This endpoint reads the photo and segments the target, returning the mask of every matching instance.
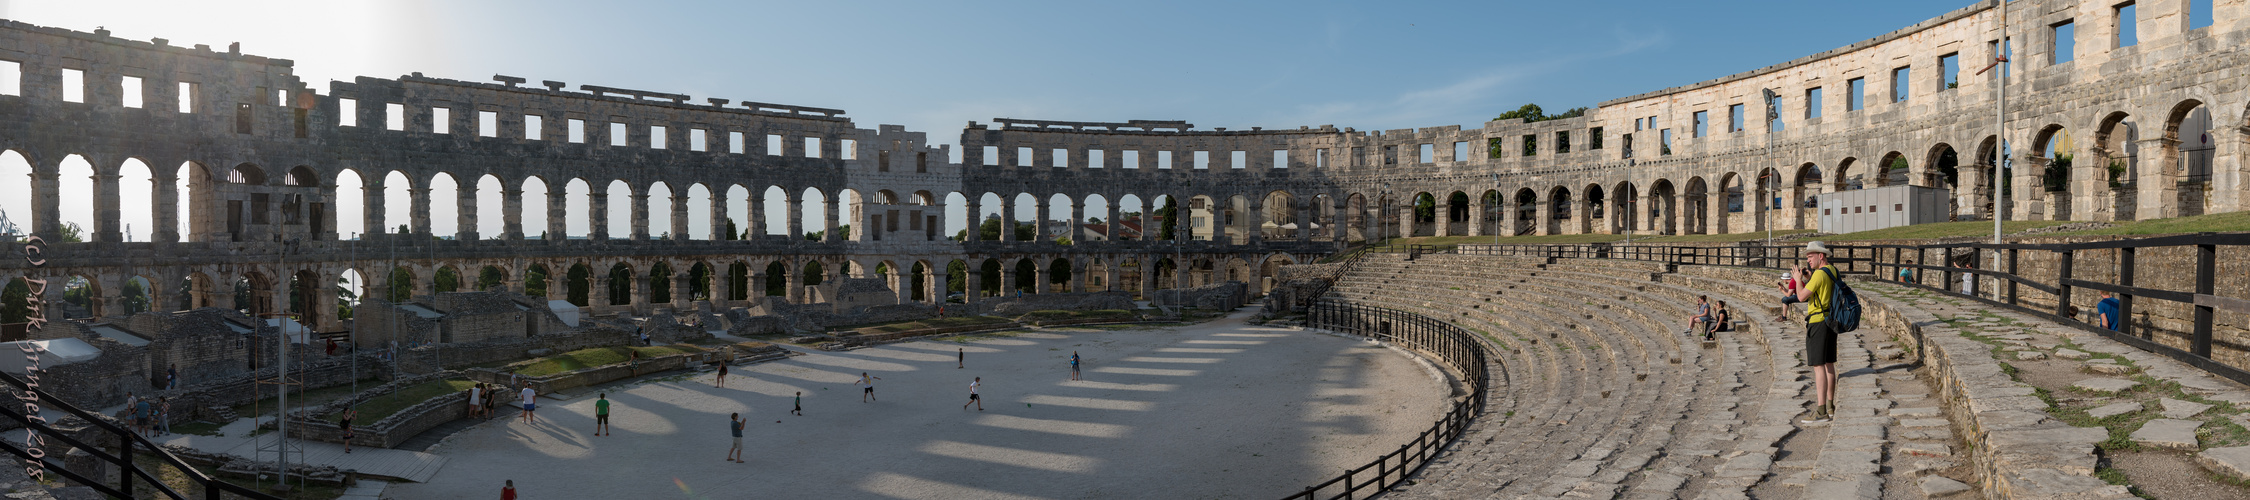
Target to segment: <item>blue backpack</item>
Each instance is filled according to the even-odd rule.
[[[1854,290],[1843,281],[1833,268],[1823,267],[1821,271],[1828,273],[1834,288],[1831,298],[1831,302],[1824,312],[1827,321],[1836,333],[1843,333],[1855,331],[1859,327],[1862,308]]]

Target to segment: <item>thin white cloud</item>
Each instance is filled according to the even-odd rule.
[[[1566,54],[1528,62],[1495,66],[1439,86],[1408,90],[1388,99],[1335,101],[1298,106],[1287,122],[1312,123],[1359,124],[1366,127],[1430,126],[1443,119],[1460,119],[1464,109],[1477,109],[1476,113],[1495,112],[1490,105],[1518,93],[1524,82],[1553,75],[1595,60],[1619,57],[1662,45],[1667,38],[1664,32],[1635,33],[1621,27],[1612,30],[1612,43],[1596,52]]]

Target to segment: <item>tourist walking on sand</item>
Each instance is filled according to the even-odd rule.
[[[501,498],[504,500],[517,500],[517,493],[513,485],[512,480],[507,480],[503,489]]]
[[[740,417],[739,413],[730,414],[730,428],[732,435],[732,444],[729,450],[727,460],[736,463],[746,463],[741,459],[743,430],[747,421]]]
[[[722,361],[719,366],[715,381],[715,387],[720,388],[724,388],[724,380],[728,374],[729,369],[728,364]]]
[[[472,386],[468,393],[468,408],[467,413],[469,417],[475,418],[480,416],[481,404],[480,395],[483,393],[484,383],[477,383]]]
[[[873,377],[866,372],[862,372],[862,376],[856,383],[863,391],[863,403],[874,400],[874,386],[871,380],[880,380],[880,377]]]
[[[793,406],[792,414],[798,416],[802,416],[802,391],[796,391],[795,400]]]
[[[971,403],[976,404],[978,411],[983,411],[981,404],[980,396],[978,391],[981,384],[981,377],[976,377],[969,385],[969,403],[964,404],[963,409],[966,410]]]
[[[1816,396],[1813,415],[1803,420],[1804,424],[1830,422],[1834,411],[1838,333],[1826,321],[1839,275],[1828,260],[1829,250],[1822,242],[1815,241],[1808,244],[1804,252],[1805,265],[1796,267],[1793,271],[1795,278],[1805,285],[1794,295],[1784,297],[1783,303],[1802,302],[1806,303],[1806,363],[1812,367]]]
[[[520,400],[522,404],[526,423],[532,424],[536,424],[535,412],[535,407],[536,391],[527,386],[520,390]]]
[[[347,454],[352,453],[352,441],[355,437],[353,429],[353,422],[357,415],[356,409],[347,409],[343,414],[339,420],[339,426],[342,432],[343,443],[345,446]]]
[[[957,347],[957,368],[965,368],[965,348],[961,348]]]
[[[600,393],[595,403],[597,427],[596,436],[606,436],[609,434],[608,429],[611,404],[606,398],[606,393]]]
[[[1081,359],[1079,354],[1074,350],[1070,358],[1070,372],[1071,370],[1070,380],[1075,381],[1081,380],[1080,377],[1080,367]]]

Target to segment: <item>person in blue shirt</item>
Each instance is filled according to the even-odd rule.
[[[2100,294],[2102,298],[2097,305],[2097,316],[2101,326],[2112,331],[2117,331],[2121,322],[2121,302],[2114,297],[2112,292],[2103,290]]]

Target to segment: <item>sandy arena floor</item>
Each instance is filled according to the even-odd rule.
[[[539,424],[495,420],[453,436],[435,450],[450,460],[429,483],[392,485],[387,498],[497,498],[503,480],[514,479],[523,498],[1276,498],[1393,450],[1444,413],[1450,392],[1430,370],[1401,352],[1319,333],[1247,326],[1239,315],[1212,323],[1170,329],[1113,331],[1045,331],[966,340],[909,342],[840,353],[820,352],[733,370],[725,389],[712,388],[713,375],[606,388],[613,403],[612,436],[593,436],[593,393],[541,407]],[[743,412],[750,422],[744,437],[747,464],[725,462],[730,412]],[[877,376],[876,402],[863,403],[853,382],[862,370]],[[984,411],[962,409],[971,377],[983,377]],[[1068,381],[1068,358],[1074,349],[1084,358],[1083,381]],[[788,414],[795,391],[805,392],[805,417]],[[967,369],[955,368],[956,349],[967,351]]]

